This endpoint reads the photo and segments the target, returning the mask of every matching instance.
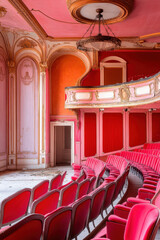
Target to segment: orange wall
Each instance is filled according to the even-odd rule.
[[[65,100],[65,87],[71,86],[75,86],[77,82],[77,81],[84,73],[86,69],[84,64],[82,60],[75,56],[71,55],[65,55],[56,59],[53,64],[51,70],[51,115],[74,115],[74,111],[68,110],[64,108]]]

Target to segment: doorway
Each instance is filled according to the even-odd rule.
[[[74,122],[52,122],[50,126],[50,160],[51,166],[67,165],[71,165],[74,161]]]

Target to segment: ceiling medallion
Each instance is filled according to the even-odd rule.
[[[96,11],[98,8],[103,9],[103,16],[104,22],[108,24],[118,22],[124,20],[132,10],[133,8],[133,1],[135,0],[67,0],[67,5],[70,12],[73,18],[77,21],[83,23],[91,24],[95,21],[95,17]]]
[[[5,16],[7,12],[6,8],[5,8],[1,6],[0,7],[0,17],[4,17]]]

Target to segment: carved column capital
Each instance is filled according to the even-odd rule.
[[[43,72],[41,73],[46,72],[46,70],[48,67],[48,66],[46,62],[43,62],[39,64],[40,68],[40,72]]]
[[[9,73],[15,73],[15,62],[12,60],[10,60],[7,62]]]

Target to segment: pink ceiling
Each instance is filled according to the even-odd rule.
[[[147,0],[134,0],[134,8],[130,15],[129,15],[127,19],[122,22],[117,23],[110,25],[112,29],[116,36],[122,37],[133,36],[140,36],[154,33],[160,31],[160,0],[153,0],[155,1]],[[82,24],[69,24],[56,22],[44,16],[38,12],[32,12],[35,17],[46,32],[50,36],[58,38],[61,37],[81,37],[84,33],[88,27],[88,25]],[[66,0],[24,0],[23,1],[29,9],[33,9],[40,10],[49,16],[53,18],[74,23],[77,23],[71,16],[69,11],[67,8]]]
[[[0,18],[0,23],[2,27],[6,27],[12,29],[17,29],[29,31],[33,31],[31,27],[29,25],[17,11],[9,2],[5,0],[1,0],[0,2],[0,6],[3,6],[7,11],[6,15],[4,17]]]
[[[66,0],[22,0],[29,10],[33,9],[42,11],[49,16],[58,20],[59,20],[71,23],[66,23],[54,21],[48,18],[39,12],[33,11],[31,12],[45,31],[47,35],[56,38],[62,38],[82,37],[85,32],[88,28],[88,25],[84,24],[78,23],[72,18],[69,11],[67,7]],[[111,28],[117,37],[135,37],[160,32],[160,0],[134,0],[134,8],[130,15],[122,22],[117,23],[110,25]],[[1,5],[7,9],[7,14],[2,18],[0,20],[2,26],[21,29],[29,31],[34,31],[17,11],[9,2],[5,0],[1,0]],[[160,34],[159,37],[155,37],[151,39],[147,39],[147,41],[160,42]],[[96,32],[93,34],[97,34],[97,30]]]

